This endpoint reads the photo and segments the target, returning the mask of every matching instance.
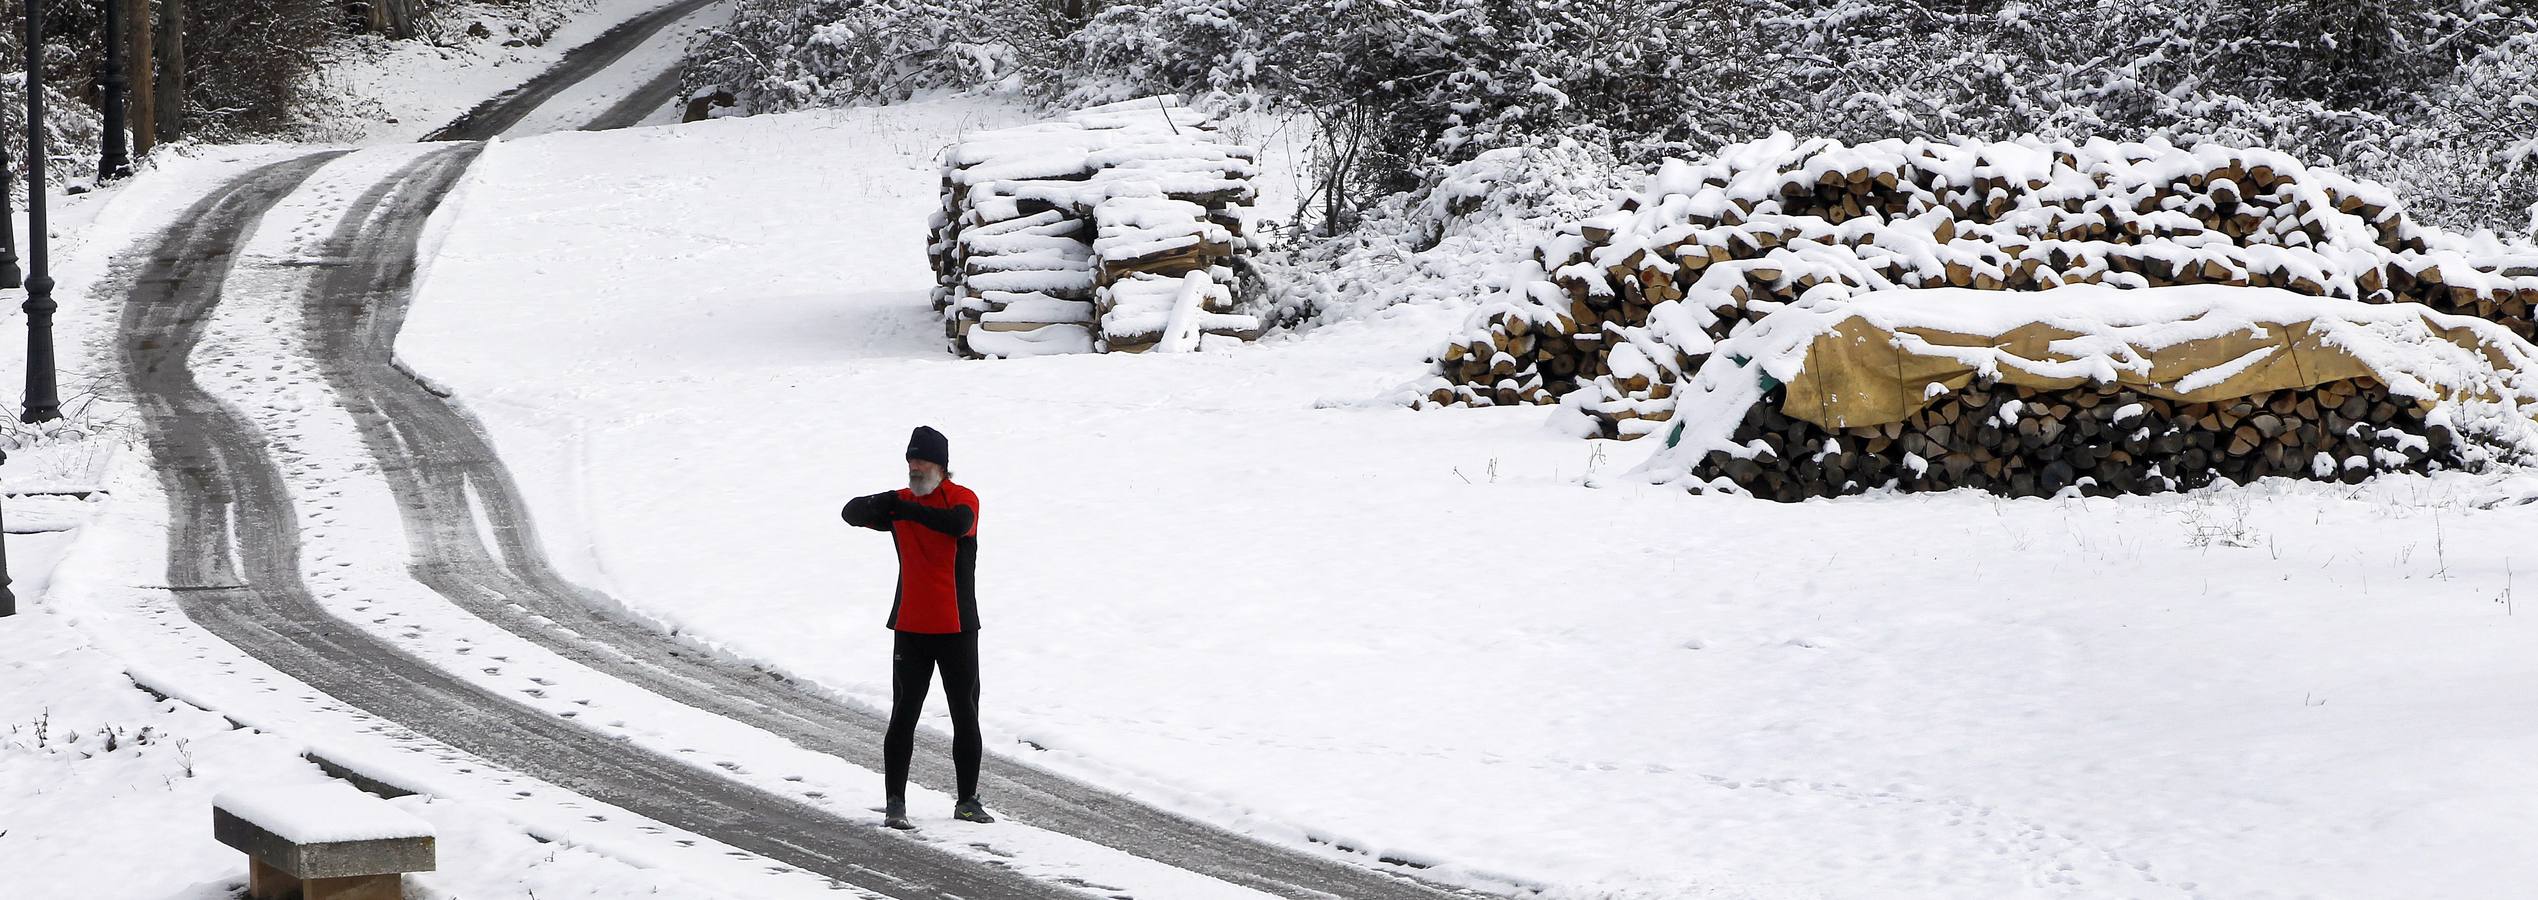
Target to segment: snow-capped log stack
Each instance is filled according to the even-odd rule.
[[[2496,323],[2410,304],[2370,304],[2263,289],[2204,286],[2125,290],[2102,286],[2068,286],[2004,303],[1997,293],[1952,289],[1865,292],[1829,284],[1722,341],[1680,392],[1684,402],[1660,452],[1640,471],[1661,483],[1789,501],[1891,487],[1909,491],[1972,487],[2014,496],[2145,493],[2278,476],[2354,482],[2378,472],[2473,467],[2538,458],[2538,348]]]
[[[1857,146],[1781,136],[1725,149],[1707,162],[1669,161],[1646,187],[1606,214],[1572,224],[1536,250],[1537,277],[1520,296],[1489,304],[1438,357],[1438,382],[1423,391],[1422,405],[1500,405],[1563,401],[1606,437],[1632,438],[1662,430],[1675,411],[1678,384],[1703,363],[1719,341],[1824,283],[1872,291],[1937,287],[2030,292],[2074,283],[2137,287],[2205,284],[2280,288],[2305,295],[2381,303],[2410,301],[2493,320],[2529,338],[2538,301],[2538,260],[2489,240],[2447,234],[2411,223],[2387,191],[2267,150],[2098,141],[1961,144],[1892,140]]]
[[[928,250],[938,279],[934,297],[953,352],[972,357],[1008,357],[1063,353],[1195,348],[1203,340],[1251,339],[1260,331],[1257,318],[1237,313],[1236,270],[1252,242],[1246,235],[1255,152],[1220,140],[1204,116],[1165,96],[1074,111],[1060,120],[969,135],[949,152],[943,179],[943,207],[931,224]]]
[[[1101,325],[1096,347],[1106,352],[1183,351],[1197,349],[1205,339],[1248,340],[1259,336],[1258,318],[1235,312],[1235,298],[1229,282],[1234,255],[1233,232],[1214,220],[1197,203],[1169,198],[1116,197],[1103,201],[1094,212],[1099,232],[1092,249],[1099,265],[1094,309]]]

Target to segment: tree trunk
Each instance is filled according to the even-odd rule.
[[[150,0],[108,0],[126,3],[128,35],[127,60],[127,80],[129,95],[127,117],[133,141],[132,154],[135,160],[145,158],[155,143],[156,133],[153,81],[153,33]]]
[[[392,7],[391,22],[393,32],[392,36],[398,39],[412,39],[420,37],[421,28],[419,3],[415,0],[388,0]]]
[[[157,138],[173,140],[182,136],[181,116],[185,95],[185,61],[183,44],[186,0],[162,0],[160,26],[158,30],[158,64],[154,106],[157,118]]]

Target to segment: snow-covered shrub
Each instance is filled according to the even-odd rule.
[[[743,0],[731,27],[695,49],[689,87],[729,87],[749,110],[892,99],[931,86],[1020,85],[1053,106],[1070,107],[1161,93],[1311,116],[1323,147],[1313,176],[1317,232],[1343,231],[1391,194],[1424,189],[1442,169],[1493,150],[1568,139],[1601,146],[1630,163],[1705,152],[1782,130],[1857,143],[1889,137],[2164,140],[2272,147],[2403,188],[2507,182],[2500,196],[2414,198],[2431,222],[2525,232],[2525,209],[2505,209],[2528,138],[2510,98],[2526,94],[2538,11],[2513,0],[2298,0],[2269,4],[2214,0],[1633,0],[1113,0],[1080,23],[1049,0],[990,10],[979,0]]]
[[[98,114],[84,103],[79,92],[86,86],[97,46],[97,11],[74,3],[69,10],[47,6],[45,51],[42,56],[45,77],[48,173],[57,186],[73,178],[93,178],[99,154],[101,131]],[[0,58],[11,70],[0,71],[0,147],[6,148],[9,197],[14,204],[24,202],[26,81],[20,62],[24,60],[23,3],[0,0]]]
[[[73,182],[94,180],[101,149],[102,129],[99,114],[62,92],[57,85],[49,81],[45,84],[47,177],[55,189]],[[26,148],[25,144],[26,80],[23,72],[0,74],[0,146],[7,150],[8,198],[13,207],[23,211],[26,194]]]
[[[1325,147],[1313,181],[1324,231],[1345,230],[1360,208],[1391,194],[1420,189],[1444,166],[1469,160],[1491,149],[1579,139],[1605,144],[1690,138],[1678,111],[1711,84],[1739,82],[1733,24],[1743,20],[1742,6],[1732,3],[1637,3],[1612,0],[1542,0],[1525,4],[1478,0],[1302,0],[1285,4],[1232,0],[1160,0],[1110,4],[1071,37],[1072,54],[1052,78],[1051,95],[1071,104],[1160,91],[1234,98],[1312,117]],[[1721,120],[1734,117],[1723,107],[1704,114]]]
[[[2455,228],[2489,227],[2505,235],[2538,243],[2538,33],[2524,33],[2503,42],[2466,63],[2449,88],[2422,98],[2435,126],[2400,141],[2394,158],[2381,163],[2424,219]]]
[[[1368,215],[1368,226],[1327,240],[1297,242],[1254,261],[1268,276],[1271,317],[1283,326],[1307,328],[1376,315],[1396,306],[1423,307],[1454,316],[1488,296],[1521,288],[1527,269],[1519,264],[1532,248],[1551,237],[1559,226],[1606,204],[1627,184],[1610,153],[1578,142],[1552,142],[1536,147],[1500,148],[1441,170],[1428,188],[1384,198]]]
[[[1630,161],[1704,152],[1780,130],[1860,142],[1889,137],[2164,139],[2276,148],[2402,186],[2416,133],[2442,133],[2456,160],[2499,173],[2494,154],[2517,140],[2506,122],[2458,108],[2477,97],[2501,100],[2525,91],[2497,88],[2526,73],[2506,50],[2538,28],[2538,11],[2499,0],[2311,0],[2274,4],[2171,0],[1733,0],[1489,2],[1485,0],[1308,0],[1280,5],[1228,0],[1134,0],[1111,4],[1075,35],[1050,95],[1090,99],[1159,91],[1230,94],[1314,112],[1346,130],[1348,112],[1377,124],[1363,135],[1363,172],[1350,172],[1365,200],[1424,184],[1436,167],[1555,136],[1602,143]],[[2430,218],[2452,227],[2471,224],[2433,209]]]
[[[682,80],[689,96],[727,90],[737,99],[736,114],[900,100],[929,89],[987,87],[1018,89],[1024,58],[1051,39],[1044,12],[1034,3],[1020,8],[990,0],[737,0],[730,22],[699,37],[687,54]]]
[[[336,38],[342,31],[342,7],[324,0],[240,0],[226,3],[195,0],[186,5],[184,135],[217,141],[240,140],[287,134],[305,122],[302,113],[312,99],[317,49]]]

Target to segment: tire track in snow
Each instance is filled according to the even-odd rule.
[[[585,126],[582,130],[610,130],[638,126],[653,113],[673,104],[677,98],[681,72],[673,67],[660,73],[611,106]]]
[[[1021,877],[785,798],[697,774],[688,766],[533,711],[427,664],[327,613],[311,595],[301,574],[298,527],[285,482],[262,434],[197,383],[188,362],[221,295],[234,252],[272,206],[339,153],[317,153],[259,168],[235,179],[187,211],[133,269],[127,269],[120,358],[172,509],[167,581],[183,612],[205,629],[316,690],[465,751],[602,802],[893,898],[1068,898],[1088,895]],[[397,293],[410,284],[422,221],[482,146],[430,152],[366,192],[335,235],[346,253],[325,279],[331,285]]]
[[[501,135],[559,94],[611,66],[664,29],[720,0],[677,0],[608,29],[598,37],[567,52],[558,63],[519,86],[490,99],[425,137],[425,141],[487,140]],[[589,125],[595,130],[636,124],[658,105],[634,114],[631,120],[622,102]],[[653,78],[625,103],[656,93],[665,105],[675,93],[675,75]]]

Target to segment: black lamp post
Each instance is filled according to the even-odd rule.
[[[47,156],[44,149],[42,64],[42,0],[26,0],[27,95],[27,142],[26,165],[29,183],[27,244],[29,269],[25,281],[27,296],[23,309],[27,315],[28,343],[25,399],[20,421],[33,424],[60,418],[51,325],[57,305],[51,297],[54,282],[48,273],[45,186]]]
[[[131,176],[132,172],[125,140],[125,99],[127,72],[123,59],[123,41],[120,25],[122,0],[104,0],[103,35],[105,46],[105,68],[100,82],[102,91],[103,143],[98,172],[99,183]]]
[[[0,288],[17,288],[22,286],[22,275],[15,245],[13,220],[9,212],[9,197],[4,178],[0,178]],[[7,158],[4,142],[0,142],[0,173],[5,173]]]
[[[16,599],[10,587],[11,580],[8,574],[4,535],[0,535],[0,617],[7,617],[16,614]],[[6,459],[5,451],[0,451],[0,463],[5,463]]]

